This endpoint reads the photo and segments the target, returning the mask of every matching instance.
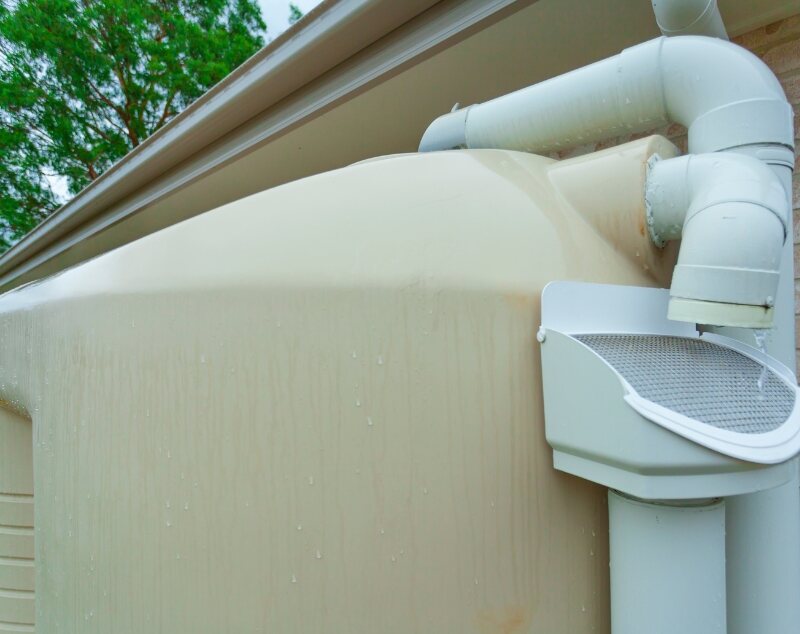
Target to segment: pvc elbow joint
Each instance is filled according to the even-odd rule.
[[[776,176],[759,160],[725,151],[746,146],[768,147],[777,152],[792,152],[794,146],[793,111],[772,71],[753,54],[729,42],[706,36],[662,37],[627,49],[618,55],[481,104],[438,117],[424,133],[419,151],[461,148],[497,148],[542,153],[650,129],[672,121],[687,126],[689,151],[695,156],[667,161],[654,167],[648,187],[651,228],[656,242],[683,237],[671,290],[670,318],[714,325],[762,328],[771,326],[778,282],[781,247],[790,228],[786,195]],[[685,0],[669,17],[679,28],[699,27],[718,14],[713,4]]]
[[[715,153],[680,157],[653,163],[648,175],[646,193],[648,224],[653,241],[660,245],[677,238],[682,240],[670,290],[669,317],[675,320],[722,326],[769,328],[772,324],[774,303],[778,285],[782,247],[789,231],[789,211],[785,192],[779,180],[765,163],[747,156],[728,153]]]

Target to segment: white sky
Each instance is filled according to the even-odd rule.
[[[268,29],[268,37],[272,39],[276,37],[288,27],[289,6],[290,0],[258,0],[262,10],[262,14]],[[294,0],[294,2],[304,13],[308,13],[314,7],[319,4],[321,0]]]

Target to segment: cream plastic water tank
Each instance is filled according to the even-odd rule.
[[[606,489],[555,471],[545,438],[537,332],[541,289],[552,280],[581,280],[645,286],[667,285],[674,253],[651,248],[645,233],[642,197],[647,157],[676,151],[663,139],[653,138],[564,163],[517,152],[482,150],[387,157],[306,179],[240,200],[0,298],[0,395],[8,407],[33,420],[36,509],[36,618],[38,631],[65,634],[168,632],[172,634],[263,633],[421,633],[608,632],[609,623]]]

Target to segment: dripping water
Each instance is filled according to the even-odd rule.
[[[755,329],[753,332],[756,346],[760,352],[766,354],[766,342],[768,331],[761,329]],[[767,376],[767,366],[762,364],[761,371],[757,380],[758,394],[758,400],[764,400],[764,389]]]

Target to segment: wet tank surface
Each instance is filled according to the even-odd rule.
[[[4,344],[0,397],[33,423],[36,501],[37,627],[42,632],[78,633],[359,632],[607,632],[609,625],[606,490],[555,471],[544,434],[538,342],[539,303],[542,287],[556,278],[648,286],[663,284],[671,261],[651,247],[635,221],[640,209],[620,209],[620,200],[640,201],[646,159],[667,142],[650,139],[568,164],[515,152],[486,150],[401,156],[367,162],[251,196],[136,242],[54,277],[0,297],[0,336]],[[613,206],[614,224],[603,214]]]

